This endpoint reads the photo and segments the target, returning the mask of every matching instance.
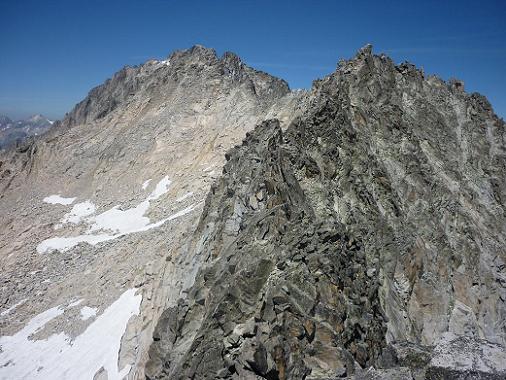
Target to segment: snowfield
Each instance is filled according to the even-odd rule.
[[[82,320],[86,320],[95,316],[96,316],[97,310],[97,308],[93,308],[86,306],[80,310],[81,318]]]
[[[160,221],[152,223],[148,217],[144,216],[149,209],[151,201],[156,200],[168,192],[171,182],[167,176],[160,181],[146,199],[136,206],[130,209],[122,210],[116,206],[98,215],[94,215],[96,207],[89,201],[76,204],[70,212],[65,215],[58,228],[65,223],[71,223],[78,224],[84,221],[90,225],[86,233],[81,235],[68,237],[55,237],[44,240],[37,247],[37,253],[45,253],[54,250],[58,250],[62,252],[69,250],[81,243],[86,243],[93,245],[115,239],[129,234],[146,231],[150,229],[159,227],[165,223],[190,212],[195,208],[195,205],[191,205]]]
[[[59,195],[52,195],[43,199],[43,202],[51,204],[69,205],[72,204],[75,200],[77,198],[66,198],[62,197]]]
[[[111,305],[89,325],[83,333],[72,340],[63,332],[51,335],[46,340],[32,340],[31,335],[39,331],[49,322],[65,313],[65,308],[57,306],[47,310],[31,319],[23,329],[11,336],[0,337],[0,379],[6,380],[29,379],[33,380],[62,379],[91,380],[102,367],[106,371],[108,380],[121,380],[129,373],[131,366],[118,367],[118,359],[121,340],[131,316],[139,315],[139,310],[142,299],[142,295],[136,295],[137,288],[133,288],[126,291]],[[95,308],[84,312],[91,317],[91,311],[97,312]]]
[[[95,213],[96,209],[93,203],[89,201],[86,201],[81,203],[75,204],[70,212],[63,217],[62,223],[68,223],[79,224],[82,219]]]

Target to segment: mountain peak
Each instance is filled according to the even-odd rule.
[[[0,116],[0,150],[15,145],[31,136],[41,135],[49,130],[53,123],[41,114],[36,114],[25,119],[14,122],[9,118],[5,116]]]
[[[164,94],[171,94],[182,82],[186,86],[187,96],[196,96],[202,91],[202,87],[217,86],[221,88],[223,92],[229,92],[234,88],[242,86],[262,101],[268,103],[290,92],[289,86],[285,81],[268,74],[256,70],[245,65],[235,53],[227,52],[219,59],[215,50],[201,45],[195,45],[187,49],[175,51],[164,61],[150,60],[142,65],[134,67],[126,67],[116,73],[104,83],[91,90],[86,99],[81,102],[61,121],[64,126],[71,126],[100,119],[117,109],[127,107],[133,102],[140,102],[149,98],[151,102],[163,101]]]
[[[169,59],[122,69],[94,90],[39,142],[24,144],[0,157],[0,231],[3,290],[0,294],[1,337],[0,378],[61,378],[70,373],[87,374],[86,378],[126,376],[155,379],[208,379],[467,378],[506,379],[506,334],[503,323],[506,300],[504,284],[506,185],[505,123],[498,119],[482,97],[464,92],[463,85],[426,76],[412,64],[398,64],[366,45],[308,92],[290,92],[286,82],[245,65],[233,52],[217,58],[215,50],[196,46],[173,53]]]
[[[357,55],[358,56],[363,57],[367,56],[371,56],[372,54],[373,49],[373,45],[369,43],[368,43],[358,50]]]
[[[201,45],[195,45],[188,49],[177,50],[169,55],[169,59],[172,63],[174,61],[179,61],[184,64],[192,62],[204,62],[211,63],[217,61],[217,55],[215,49],[205,47]]]
[[[47,120],[43,115],[39,114],[35,114],[26,119],[27,122],[38,122],[43,120]]]
[[[7,116],[5,115],[1,115],[0,113],[0,124],[5,124],[12,123],[12,120]]]

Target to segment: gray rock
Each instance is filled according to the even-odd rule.
[[[410,64],[395,65],[388,57],[373,55],[369,45],[349,61],[342,61],[335,73],[315,82],[303,114],[283,132],[275,120],[262,123],[228,154],[222,177],[211,188],[199,224],[214,227],[206,231],[206,241],[194,254],[204,258],[181,311],[173,311],[181,332],[169,342],[155,341],[152,347],[149,378],[187,379],[238,378],[289,379],[332,379],[340,377],[378,379],[501,378],[506,334],[504,272],[506,171],[505,126],[482,96],[464,93],[461,82],[446,83],[436,77],[427,77]],[[255,333],[227,338],[242,325],[253,321]],[[195,302],[192,295],[204,288],[208,296],[204,304]],[[442,344],[439,339],[446,333],[459,337],[455,344]],[[171,324],[161,320],[155,330],[163,334]],[[489,364],[481,361],[483,349],[490,351]],[[202,241],[199,229],[192,239]]]

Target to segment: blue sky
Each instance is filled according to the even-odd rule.
[[[124,65],[139,64],[150,58],[163,58],[175,49],[186,48],[198,43],[216,49],[219,55],[228,50],[236,52],[246,63],[287,80],[292,88],[309,88],[312,80],[334,71],[338,59],[351,57],[361,46],[372,42],[375,53],[386,52],[398,63],[407,60],[444,79],[455,77],[463,80],[467,91],[478,91],[489,98],[497,114],[506,118],[506,1],[322,1],[256,1],[92,0],[0,0],[0,113],[17,118],[40,112],[52,118],[60,118],[88,93],[91,88],[101,83]]]

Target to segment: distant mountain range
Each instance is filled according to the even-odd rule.
[[[53,122],[42,115],[38,114],[23,120],[14,121],[4,115],[0,115],[0,149],[4,149],[17,143],[22,141],[28,137],[32,136],[36,136],[44,133],[52,126]]]

